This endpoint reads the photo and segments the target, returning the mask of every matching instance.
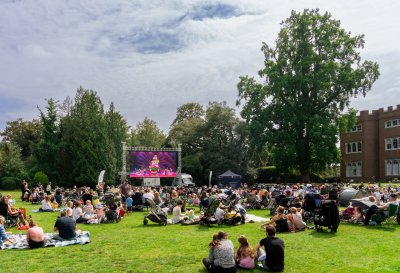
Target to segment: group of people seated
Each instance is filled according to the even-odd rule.
[[[237,268],[244,269],[251,269],[255,268],[257,260],[259,267],[268,271],[280,272],[284,270],[284,241],[276,237],[275,238],[276,230],[274,226],[267,226],[266,231],[266,237],[260,240],[255,249],[251,245],[245,235],[242,235],[238,238],[239,246],[235,253],[233,242],[228,239],[228,234],[222,231],[214,234],[212,240],[209,244],[209,253],[208,257],[202,260],[203,264],[209,273],[219,273],[224,272],[228,273],[232,272],[236,272]]]
[[[69,210],[61,212],[60,217],[56,220],[53,231],[53,238],[60,240],[71,240],[77,236],[76,229],[76,223],[72,217]],[[44,247],[46,239],[45,234],[43,230],[33,219],[29,219],[29,228],[26,234],[26,241],[30,248],[35,248]],[[17,240],[13,237],[11,232],[6,232],[4,227],[5,219],[3,216],[0,216],[0,248],[3,244],[13,244]]]
[[[396,198],[399,196],[394,193],[391,193],[388,199],[384,202],[380,200],[376,200],[375,196],[371,195],[364,198],[364,201],[370,202],[370,206],[366,209],[363,210],[359,205],[354,207],[351,201],[349,205],[342,213],[342,219],[347,222],[368,225],[372,222],[378,221],[378,223],[382,221],[386,218],[390,216],[391,213],[396,213],[398,210],[400,202],[400,199]],[[392,205],[394,207],[393,212],[390,211]],[[373,219],[374,214],[379,217]],[[379,218],[380,220],[376,219]]]
[[[304,230],[306,228],[306,224],[303,220],[302,215],[302,209],[300,208],[292,207],[289,209],[287,214],[285,214],[285,207],[279,206],[276,211],[276,213],[269,221],[264,224],[264,228],[271,225],[275,226],[277,232],[295,232]]]

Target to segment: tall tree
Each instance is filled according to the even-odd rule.
[[[7,141],[16,145],[21,149],[21,154],[24,159],[30,158],[32,145],[39,141],[41,129],[41,125],[39,121],[35,119],[31,121],[24,121],[20,118],[16,120],[8,122],[4,131],[0,133],[3,138],[2,142],[3,141]]]
[[[203,146],[203,140],[202,129],[205,122],[205,111],[202,105],[195,103],[186,103],[177,108],[176,117],[170,127],[170,130],[166,142],[173,147],[177,147],[180,143],[182,146],[182,172],[190,173],[192,176],[198,179],[204,175],[203,165],[201,163],[200,159]]]
[[[242,117],[246,119],[252,136],[261,146],[268,142],[276,165],[282,168],[296,168],[300,171],[303,181],[310,181],[310,170],[320,170],[330,163],[336,161],[338,156],[336,146],[339,129],[339,121],[342,113],[349,104],[350,98],[366,94],[379,75],[378,64],[370,61],[361,62],[359,49],[364,47],[364,35],[353,36],[340,27],[340,21],[332,19],[329,13],[321,14],[317,10],[305,10],[301,13],[292,11],[291,16],[283,22],[274,48],[263,43],[262,50],[265,57],[264,68],[259,71],[259,76],[264,79],[262,84],[251,77],[241,77],[238,85],[239,95],[238,104],[243,101]]]
[[[39,142],[33,146],[33,154],[35,159],[35,163],[34,171],[42,171],[49,177],[51,181],[58,182],[59,180],[59,172],[61,171],[58,167],[57,163],[59,162],[58,156],[59,150],[60,136],[59,120],[60,118],[57,111],[57,102],[52,98],[47,100],[46,112],[43,112],[40,108],[40,120],[42,129]]]
[[[202,136],[201,131],[205,121],[205,111],[202,105],[195,103],[186,103],[177,108],[176,117],[170,127],[170,130],[167,138],[167,142],[172,146],[176,147],[180,144],[182,144],[182,154],[187,155],[198,153],[202,146]]]
[[[242,174],[245,175],[247,171],[247,132],[242,123],[236,115],[234,109],[227,106],[225,102],[210,102],[207,108],[205,116],[205,122],[202,128],[203,149],[201,155],[201,162],[207,175],[208,171],[212,170],[216,174],[221,173],[229,169]]]
[[[0,177],[16,177],[20,178],[20,177],[24,172],[24,165],[21,158],[20,148],[16,145],[12,143],[4,142],[0,142]]]
[[[158,128],[156,122],[146,117],[142,122],[137,123],[136,128],[132,129],[129,141],[129,145],[133,146],[152,147],[156,147],[158,148],[163,146],[165,142],[165,136],[163,132]]]
[[[87,90],[80,87],[77,91],[71,110],[71,114],[69,118],[69,123],[68,130],[73,130],[69,133],[70,137],[68,146],[72,154],[72,172],[74,179],[78,185],[94,185],[101,170],[106,170],[105,182],[114,183],[116,178],[114,175],[115,173],[116,160],[115,153],[112,152],[112,145],[108,136],[107,125],[104,115],[103,104],[95,91],[91,90]]]
[[[115,110],[114,103],[111,103],[108,111],[105,116],[106,124],[107,124],[108,136],[111,142],[111,150],[113,150],[114,155],[116,158],[116,164],[113,175],[116,176],[117,174],[117,170],[120,170],[122,165],[122,146],[121,142],[127,141],[128,137],[128,131],[129,127],[126,121],[120,113]]]
[[[171,126],[172,127],[176,124],[177,124],[184,121],[196,119],[204,118],[205,111],[204,110],[203,106],[198,103],[187,103],[180,106],[177,110],[176,117],[172,123]]]

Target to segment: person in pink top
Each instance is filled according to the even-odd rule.
[[[28,229],[27,234],[27,240],[29,247],[33,249],[34,248],[44,247],[45,242],[45,238],[43,229],[41,227],[37,226],[35,222],[32,220],[30,220],[29,225],[30,228]]]
[[[236,264],[238,268],[247,269],[252,269],[256,266],[254,261],[255,257],[255,252],[244,235],[241,235],[237,241],[241,244],[240,245],[236,253]]]

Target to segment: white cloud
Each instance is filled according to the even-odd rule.
[[[397,14],[400,4],[394,0],[383,3],[371,0],[365,1],[268,1],[262,0],[188,1],[151,1],[147,0],[137,1],[124,0],[118,1],[99,0],[61,1],[38,0],[34,1],[1,1],[0,6],[0,93],[1,104],[0,131],[4,127],[5,121],[22,117],[27,120],[38,116],[36,105],[45,105],[44,99],[51,97],[62,100],[68,95],[72,97],[79,86],[97,91],[106,107],[114,100],[117,109],[134,125],[146,116],[155,120],[162,129],[167,130],[175,115],[176,108],[183,103],[193,101],[205,104],[209,101],[226,101],[233,107],[237,96],[236,84],[240,75],[255,75],[262,66],[263,56],[260,50],[262,40],[272,45],[280,28],[280,22],[289,16],[292,9],[300,11],[306,8],[318,8],[331,12],[334,18],[339,19],[345,29],[355,34],[365,33],[366,47],[362,54],[367,59],[379,62],[381,69],[381,76],[365,99],[359,98],[353,100],[352,105],[360,109],[374,109],[399,103],[400,61],[400,19]]]

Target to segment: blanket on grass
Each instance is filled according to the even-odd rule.
[[[246,214],[246,222],[251,222],[249,221],[256,222],[265,222],[269,219],[262,217],[261,217],[251,214]]]
[[[33,213],[42,212],[51,212],[49,213],[56,212],[60,212],[65,210],[65,208],[60,208],[62,209],[56,209],[53,211],[41,211],[38,209],[32,210]]]
[[[76,244],[85,244],[90,243],[90,233],[87,231],[83,231],[79,233],[78,233],[77,237],[73,239],[69,240],[58,240],[54,238],[52,233],[46,233],[45,236],[45,247],[53,247],[51,246],[57,247],[66,246]],[[13,235],[14,242],[11,244],[3,244],[0,249],[29,249],[29,247],[26,239],[26,235]]]

